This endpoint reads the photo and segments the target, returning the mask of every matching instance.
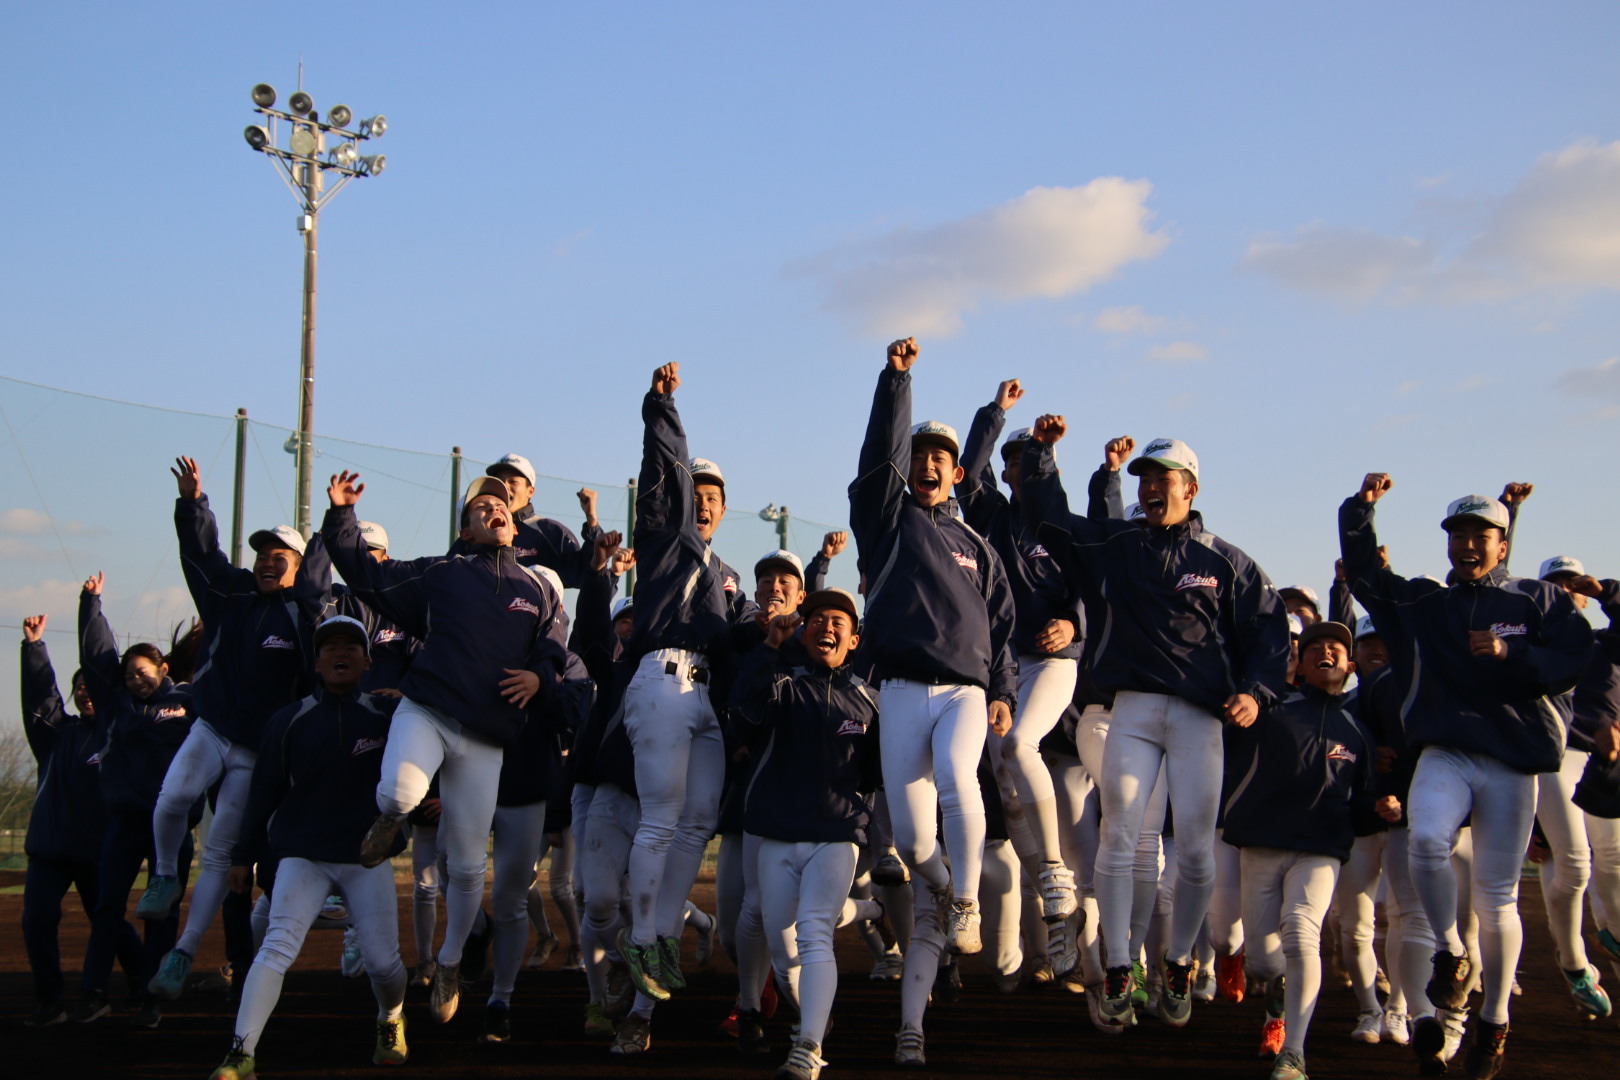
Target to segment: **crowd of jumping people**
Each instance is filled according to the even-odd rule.
[[[1533,579],[1508,573],[1513,526],[1531,486],[1458,498],[1441,514],[1449,576],[1401,576],[1373,526],[1391,477],[1371,472],[1339,507],[1340,557],[1325,606],[1308,585],[1277,589],[1249,555],[1203,523],[1197,455],[1179,439],[1110,438],[1077,509],[1056,464],[1065,419],[1049,413],[1001,438],[1024,387],[1003,381],[966,431],[912,417],[913,338],[888,346],[850,493],[850,532],[831,532],[807,561],[784,549],[764,554],[748,579],[709,547],[727,512],[722,469],[691,454],[675,403],[679,365],[658,367],[642,405],[643,449],[632,538],[602,528],[587,489],[580,534],[533,511],[534,467],[510,453],[466,488],[458,539],[446,555],[394,558],[384,528],[358,517],[365,485],[350,471],[332,477],[325,520],[309,538],[284,525],[251,534],[252,568],[231,565],[194,460],[176,461],[175,533],[198,621],[168,644],[118,647],[96,574],[81,593],[71,707],[61,699],[38,615],[24,620],[21,699],[40,784],[27,841],[24,931],[38,1002],[30,1026],[102,1022],[115,962],[137,989],[135,1023],[155,1028],[200,965],[227,962],[239,1009],[213,1080],[250,1079],[287,973],[316,924],[344,926],[344,970],[368,977],[377,1003],[373,1061],[406,1063],[406,993],[417,985],[440,1023],[486,978],[480,1039],[507,1041],[518,973],[558,948],[538,882],[543,861],[581,991],[584,1032],[619,1056],[649,1052],[655,1007],[684,989],[682,930],[694,930],[701,964],[718,942],[738,968],[736,1008],[722,1026],[743,1053],[770,1054],[764,1019],[776,998],[797,1018],[778,1080],[819,1077],[839,978],[834,932],[848,925],[871,948],[872,977],[900,984],[896,1066],[924,1065],[926,1007],[958,984],[957,957],[984,951],[1002,989],[1043,981],[1078,993],[1099,1032],[1127,1036],[1144,1014],[1181,1028],[1200,1002],[1264,999],[1259,1044],[1273,1080],[1301,1080],[1329,927],[1360,1011],[1350,1039],[1408,1045],[1422,1074],[1498,1075],[1523,939],[1517,901],[1524,859],[1537,859],[1557,965],[1578,1008],[1608,1017],[1598,963],[1620,961],[1620,633],[1591,629],[1586,604],[1620,615],[1620,581],[1594,579],[1572,555],[1548,556]],[[76,888],[91,927],[76,1001],[65,989],[56,934],[68,888]],[[415,967],[404,965],[393,860],[409,850]],[[719,837],[715,912],[690,902],[706,852]],[[852,537],[862,595],[825,585]],[[227,957],[203,957],[204,935],[223,911]],[[210,809],[193,882],[193,832]],[[1136,479],[1136,504],[1124,506],[1121,471]],[[1381,957],[1373,936],[1377,910],[1389,926]]]

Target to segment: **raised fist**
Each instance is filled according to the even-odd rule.
[[[1364,478],[1358,494],[1363,501],[1370,503],[1374,503],[1390,490],[1393,482],[1388,473],[1368,473]]]
[[[899,371],[908,371],[917,359],[919,351],[916,341],[913,336],[890,343],[887,350],[887,363],[890,368]]]
[[[670,362],[656,369],[652,378],[652,392],[660,394],[673,394],[681,383],[679,372],[679,362]]]

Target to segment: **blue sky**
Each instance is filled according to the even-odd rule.
[[[0,9],[10,60],[0,79],[11,114],[0,374],[135,402],[289,426],[295,421],[300,253],[293,202],[266,162],[241,141],[255,81],[293,90],[300,56],[315,103],[388,114],[387,172],[343,191],[322,217],[316,429],[330,436],[485,461],[516,448],[553,476],[619,484],[637,470],[639,401],[654,366],[679,359],[692,449],[726,468],[733,507],[718,546],[742,567],[772,543],[753,511],[774,501],[815,522],[841,522],[871,388],[889,338],[918,335],[917,410],[963,427],[1003,377],[1020,376],[1030,393],[1012,423],[1057,410],[1072,426],[1060,455],[1078,486],[1110,435],[1183,437],[1202,456],[1206,523],[1254,555],[1278,582],[1326,586],[1335,553],[1334,507],[1373,468],[1397,478],[1380,520],[1402,571],[1437,571],[1444,553],[1436,524],[1449,498],[1532,480],[1515,568],[1568,551],[1602,576],[1619,519],[1597,448],[1614,445],[1620,416],[1620,76],[1620,10],[1609,4],[680,5],[331,4],[311,14],[309,32],[242,4],[59,4]],[[0,625],[41,609],[69,628],[79,579],[105,568],[117,628],[152,635],[179,610],[166,463],[176,452],[202,455],[218,500],[228,465],[228,424],[38,394],[1,382],[7,424],[0,501]],[[377,452],[345,456],[375,475],[369,503],[405,555],[438,549],[443,460]],[[289,517],[292,461],[262,432],[250,474],[249,525]],[[577,519],[560,480],[546,507]],[[65,676],[72,637],[51,635]]]

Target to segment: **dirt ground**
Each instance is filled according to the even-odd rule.
[[[463,997],[463,1010],[449,1025],[436,1025],[426,1014],[425,995],[413,991],[407,1005],[411,1059],[396,1075],[428,1077],[606,1077],[650,1075],[757,1079],[770,1076],[788,1049],[787,1019],[766,1025],[779,1052],[762,1059],[743,1058],[716,1030],[735,995],[734,970],[720,954],[706,970],[688,971],[690,987],[656,1012],[650,1054],[618,1058],[580,1035],[583,976],[560,970],[561,948],[546,969],[521,974],[513,1002],[513,1041],[489,1046],[477,1042],[486,982]],[[1259,1004],[1197,1006],[1189,1027],[1172,1031],[1149,1019],[1126,1037],[1106,1038],[1090,1026],[1082,998],[1051,989],[998,993],[978,957],[965,964],[965,986],[959,1003],[931,1005],[927,1020],[927,1068],[904,1075],[978,1077],[1265,1078],[1270,1068],[1254,1056],[1263,1013]],[[34,1006],[20,930],[22,873],[0,875],[0,1028],[5,1033],[0,1075],[10,1077],[206,1078],[228,1048],[235,1009],[221,992],[195,992],[170,1007],[156,1032],[134,1029],[123,1003],[97,1025],[28,1029],[21,1022]],[[339,933],[313,932],[258,1049],[261,1077],[374,1077],[380,1070],[370,1064],[373,1006],[367,983],[338,975]],[[1611,1080],[1620,1073],[1620,1032],[1613,1023],[1580,1020],[1555,968],[1538,888],[1527,880],[1521,897],[1527,939],[1504,1077]],[[831,1080],[902,1076],[890,1060],[899,1011],[897,983],[871,983],[865,947],[845,930],[838,945],[844,971],[826,1052]],[[1350,990],[1325,990],[1307,1045],[1308,1070],[1314,1079],[1416,1075],[1415,1061],[1406,1047],[1358,1045],[1348,1038],[1357,1010]],[[81,957],[87,927],[75,904],[63,921],[63,956]],[[224,949],[216,920],[198,966],[221,963]],[[410,964],[409,891],[405,886],[399,911]],[[712,884],[699,883],[698,902],[712,911]]]

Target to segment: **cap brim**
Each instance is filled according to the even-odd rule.
[[[1489,527],[1502,529],[1505,533],[1507,526],[1480,514],[1470,513],[1451,515],[1441,521],[1441,530],[1449,532],[1456,524],[1468,519],[1480,521]]]
[[[844,612],[859,623],[859,614],[850,598],[833,590],[821,590],[811,594],[801,606],[801,610],[806,617],[821,609],[832,607]]]
[[[273,532],[265,530],[255,532],[249,536],[248,541],[249,547],[256,552],[261,552],[267,547],[276,547],[301,555],[297,548],[288,543]]]
[[[1181,471],[1188,470],[1188,466],[1169,458],[1155,457],[1148,458],[1138,457],[1127,464],[1127,472],[1132,475],[1140,475],[1144,464],[1156,464],[1172,471]]]
[[[913,446],[920,444],[928,444],[937,445],[946,449],[956,458],[960,458],[960,449],[957,443],[944,436],[928,433],[915,435],[911,437]]]

